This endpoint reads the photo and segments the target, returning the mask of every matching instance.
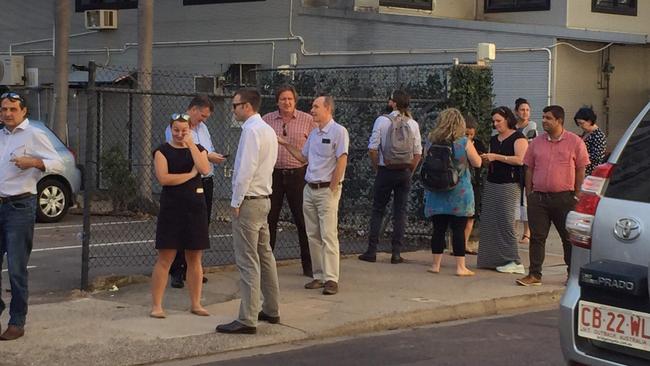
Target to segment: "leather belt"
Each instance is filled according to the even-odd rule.
[[[12,196],[4,197],[0,197],[0,204],[2,204],[16,201],[34,196],[32,193],[27,192],[22,194]]]
[[[320,183],[307,183],[310,188],[315,189],[326,188],[330,186],[330,182],[322,182]],[[337,184],[339,185],[343,184],[341,183]]]
[[[259,196],[244,196],[244,200],[248,200],[263,199],[270,199],[271,196],[269,195],[263,195]]]
[[[297,168],[279,169],[274,169],[281,175],[292,175],[298,173],[304,172],[305,168],[304,166],[302,167]]]

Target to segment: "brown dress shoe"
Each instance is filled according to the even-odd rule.
[[[316,289],[323,288],[323,282],[319,280],[314,280],[304,285],[305,288],[308,289]]]
[[[337,293],[338,293],[338,286],[337,282],[329,280],[325,282],[323,292],[324,295],[333,295]]]
[[[4,341],[8,341],[17,339],[23,336],[25,332],[24,333],[24,328],[13,325],[9,325],[5,332],[0,335],[0,340]]]

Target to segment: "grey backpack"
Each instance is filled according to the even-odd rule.
[[[414,157],[413,146],[415,137],[413,132],[409,126],[408,122],[410,118],[402,114],[396,116],[384,115],[391,121],[386,140],[381,143],[381,150],[385,166],[390,169],[404,169],[410,166]]]

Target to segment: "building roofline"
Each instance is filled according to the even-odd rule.
[[[648,34],[643,34],[566,28],[557,26],[509,23],[493,22],[493,21],[454,19],[368,12],[362,12],[325,8],[308,8],[302,7],[299,11],[299,15],[335,18],[354,19],[368,21],[374,21],[432,27],[450,28],[470,30],[508,33],[525,35],[544,36],[572,40],[591,41],[598,42],[630,44],[648,44]]]

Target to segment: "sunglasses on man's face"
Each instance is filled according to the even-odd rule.
[[[236,110],[238,106],[246,104],[248,102],[240,102],[238,103],[232,103],[232,107],[234,111],[235,108]]]
[[[25,102],[24,101],[23,97],[18,94],[14,92],[7,92],[0,95],[0,99],[10,99],[11,101],[15,101],[17,100],[23,102]]]
[[[188,114],[184,113],[175,113],[171,115],[171,120],[174,121],[184,121],[188,122],[190,121],[190,117]]]

